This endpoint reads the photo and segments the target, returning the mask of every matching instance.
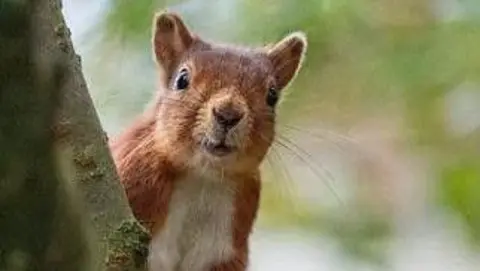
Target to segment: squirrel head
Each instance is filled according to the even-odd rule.
[[[251,48],[225,45],[209,42],[192,33],[176,13],[162,12],[155,15],[152,42],[154,55],[161,77],[156,113],[156,137],[162,149],[167,151],[170,158],[181,166],[193,169],[218,169],[225,173],[244,172],[250,170],[257,170],[273,141],[275,134],[275,114],[277,103],[283,91],[295,77],[302,63],[307,45],[306,36],[301,32],[295,32],[286,36],[279,41],[269,46]]]

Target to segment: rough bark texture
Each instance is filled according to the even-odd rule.
[[[0,160],[0,270],[89,270],[88,240],[81,223],[82,215],[75,207],[64,184],[57,174],[53,148],[53,135],[49,127],[52,122],[59,92],[64,80],[63,54],[53,51],[45,54],[43,45],[47,37],[41,35],[38,12],[45,2],[33,1],[9,1],[1,3],[0,16]]]
[[[50,42],[52,47],[56,46],[67,55],[67,81],[60,93],[60,106],[54,128],[59,160],[62,164],[63,172],[74,184],[74,188],[79,192],[94,229],[93,236],[95,240],[96,248],[95,270],[142,270],[146,267],[144,263],[147,256],[148,236],[136,221],[133,216],[122,188],[108,147],[106,134],[103,130],[89,93],[81,69],[80,57],[75,53],[70,36],[70,32],[61,13],[60,1],[50,0],[50,4],[41,11],[43,22],[47,29],[44,34],[51,37]]]
[[[1,113],[0,160],[1,165],[0,210],[0,270],[17,270],[10,268],[4,268],[8,262],[29,262],[38,264],[29,269],[36,270],[145,270],[145,262],[149,237],[133,217],[116,172],[98,116],[93,106],[81,69],[80,57],[75,53],[61,10],[61,2],[57,0],[39,0],[35,1],[9,1],[1,3],[0,25],[2,32],[1,49]],[[50,75],[56,66],[57,60],[61,60],[62,85]],[[30,32],[27,15],[34,18],[35,29]],[[35,71],[42,71],[41,76],[32,73],[33,64],[41,65]],[[58,106],[52,103],[53,93],[57,94]],[[13,15],[18,16],[18,27]],[[51,265],[42,265],[47,259]],[[24,216],[18,216],[18,212],[24,212]]]

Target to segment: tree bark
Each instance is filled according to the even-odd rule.
[[[113,160],[107,143],[108,139],[102,127],[87,88],[81,69],[80,57],[76,54],[70,37],[70,32],[61,13],[60,1],[50,0],[50,4],[41,12],[44,24],[50,27],[45,33],[52,37],[49,43],[54,44],[67,55],[67,78],[66,83],[60,92],[60,105],[54,127],[57,153],[66,177],[74,184],[74,188],[79,192],[93,229],[93,235],[95,239],[95,270],[146,270],[146,264],[149,236],[135,219],[132,213],[117,174]]]
[[[1,113],[0,160],[1,164],[0,215],[0,267],[18,258],[33,257],[29,262],[36,262],[30,269],[35,270],[146,270],[149,236],[134,218],[116,172],[103,130],[89,94],[81,69],[80,57],[75,53],[68,28],[61,12],[61,2],[57,0],[38,0],[34,1],[7,1],[3,3],[0,16],[2,35],[1,73],[2,89],[0,104]],[[26,212],[20,219],[16,212]],[[20,22],[16,27],[13,15]],[[13,254],[20,247],[21,255]],[[9,270],[16,270],[11,268],[0,268]],[[62,64],[59,70],[58,63]]]
[[[0,16],[0,169],[0,270],[88,270],[90,261],[88,249],[89,243],[84,230],[81,226],[82,214],[76,210],[61,179],[57,175],[53,149],[53,135],[49,127],[54,118],[54,110],[57,104],[60,89],[65,79],[63,55],[51,50],[46,53],[43,45],[46,39],[40,32],[38,11],[42,6],[42,1],[7,1],[1,3]],[[59,231],[60,226],[69,230],[67,235],[65,230]]]

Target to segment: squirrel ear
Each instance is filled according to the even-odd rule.
[[[273,65],[278,89],[283,89],[290,83],[297,73],[302,63],[307,46],[307,40],[306,35],[302,32],[295,32],[288,35],[272,46],[267,47],[267,54]]]
[[[193,36],[188,29],[181,18],[177,14],[169,12],[163,11],[155,15],[153,27],[153,47],[156,60],[168,73],[171,73],[171,69],[177,64],[180,58],[189,48],[192,44],[194,39]]]

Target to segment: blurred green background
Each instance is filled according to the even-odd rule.
[[[156,74],[150,46],[151,21],[154,12],[166,7],[181,14],[193,31],[209,39],[246,44],[263,44],[278,40],[291,31],[302,30],[307,33],[309,44],[305,64],[284,98],[279,111],[279,144],[275,144],[264,166],[265,183],[260,215],[252,242],[252,270],[457,270],[480,270],[480,0],[279,0],[275,1],[231,0],[218,1],[204,0],[169,1],[133,0],[66,0],[64,11],[72,31],[76,48],[82,57],[84,71],[91,93],[105,129],[113,137],[149,104],[155,90]]]

